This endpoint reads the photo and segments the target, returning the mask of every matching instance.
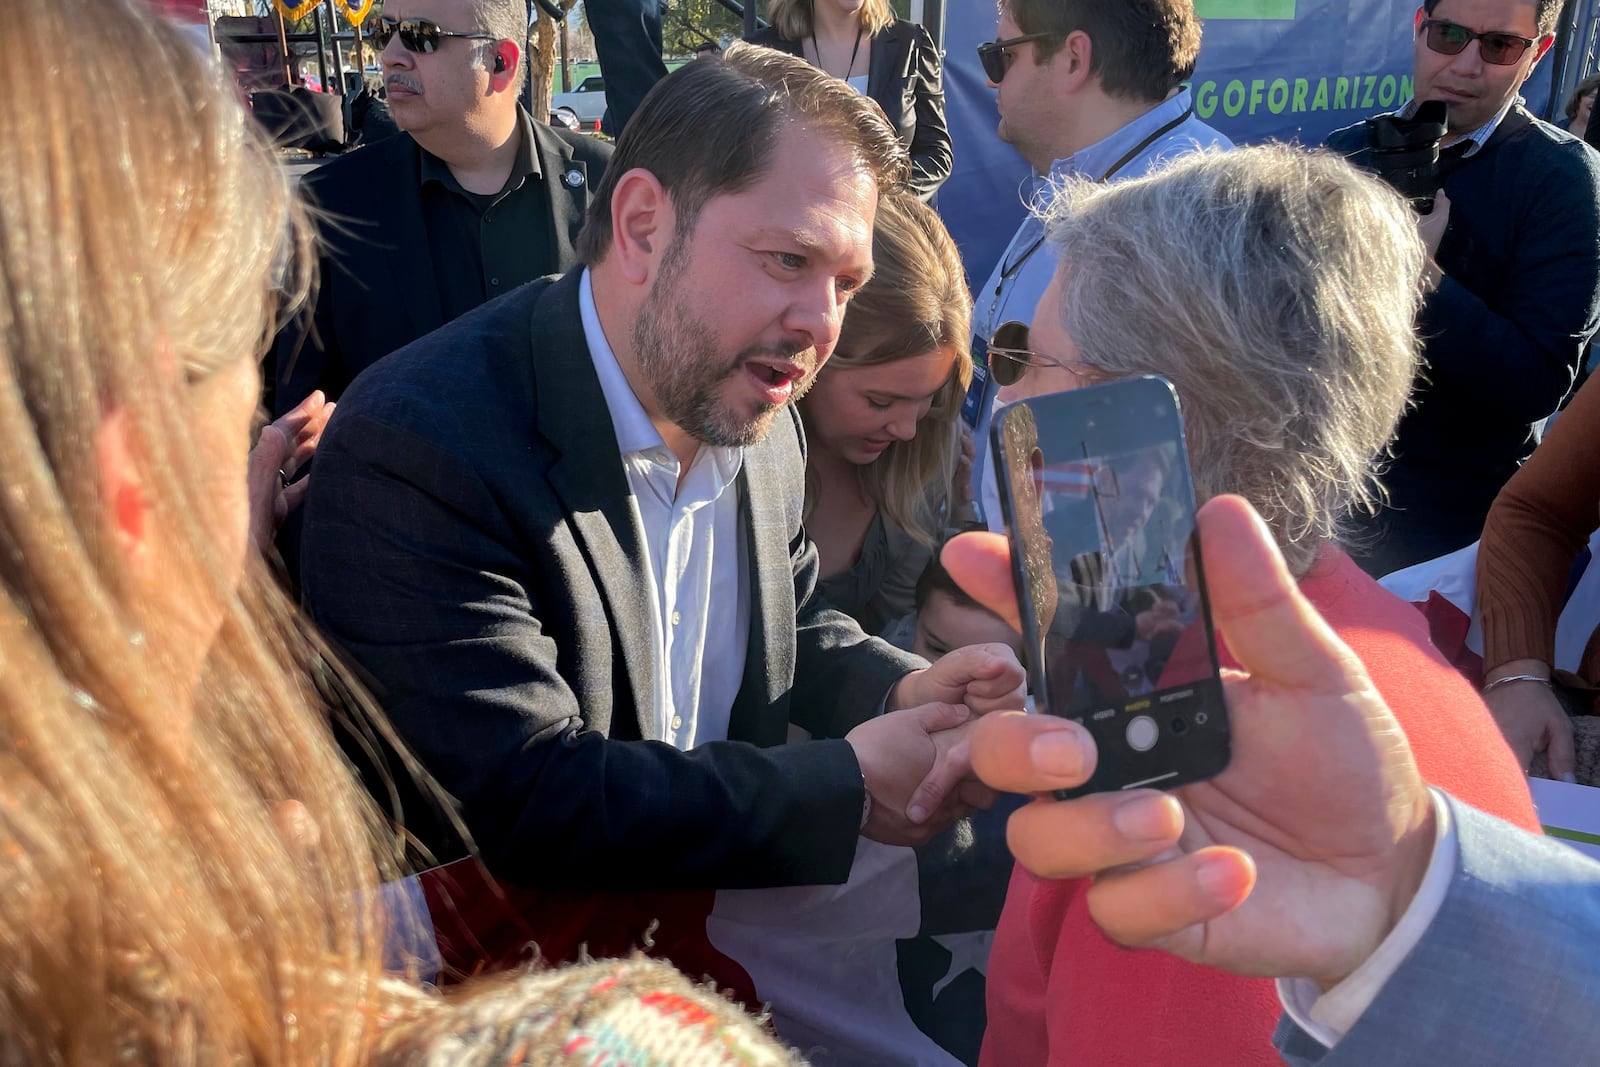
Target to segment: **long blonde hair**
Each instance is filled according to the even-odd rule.
[[[0,910],[0,1062],[73,1063],[356,1063],[372,1029],[382,924],[360,905],[397,866],[322,717],[297,683],[306,646],[291,627],[292,609],[254,559],[237,588],[238,560],[225,558],[200,490],[218,456],[204,454],[190,425],[194,386],[264,348],[279,304],[303,296],[306,226],[289,189],[197,44],[125,0],[58,0],[8,6],[6,25],[15,54],[0,69],[0,469],[0,876],[6,887]],[[190,709],[184,705],[180,622],[143,608],[108,519],[95,453],[97,430],[111,411],[125,422],[162,552],[187,568],[172,581],[187,603],[209,603],[223,619]],[[280,834],[278,816],[291,801],[313,814],[314,831]]]
[[[891,519],[922,544],[934,544],[943,528],[960,440],[959,412],[973,373],[970,346],[971,299],[966,289],[958,249],[935,211],[907,192],[886,194],[877,209],[873,238],[874,275],[849,303],[837,347],[821,373],[882,365],[944,349],[954,352],[952,371],[910,440],[896,441],[872,462],[857,468],[864,493]]]
[[[11,7],[6,24],[18,53],[0,74],[0,414],[0,934],[0,1063],[321,1065],[504,1062],[519,1054],[547,1063],[588,1063],[593,1050],[572,1037],[623,1036],[677,1064],[782,1063],[783,1050],[735,1007],[647,959],[500,979],[447,999],[383,972],[384,937],[404,920],[383,914],[378,887],[400,873],[400,846],[342,758],[308,680],[327,657],[256,557],[246,563],[242,584],[198,492],[209,464],[228,464],[242,483],[245,458],[203,452],[193,388],[264,348],[278,315],[308,293],[309,227],[285,179],[200,48],[131,0],[55,0]],[[164,561],[173,561],[171,604],[140,604],[150,578],[131,574],[107,513],[95,443],[111,412],[125,426]],[[184,604],[202,604],[221,625],[197,682]],[[368,700],[353,689],[351,712],[396,749],[407,771],[420,774]],[[675,1027],[662,1009],[638,1010],[661,1000],[692,1006],[695,1024]],[[63,83],[52,68],[70,54],[75,76]]]
[[[784,38],[790,40],[800,40],[814,33],[814,6],[817,0],[771,0],[767,19]],[[874,36],[894,23],[895,17],[888,0],[865,0],[860,16],[861,26],[869,36]]]

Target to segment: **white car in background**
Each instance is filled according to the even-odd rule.
[[[590,132],[596,131],[607,107],[603,76],[593,75],[585,78],[572,92],[554,94],[551,100],[551,112],[568,112],[576,121],[580,130]]]

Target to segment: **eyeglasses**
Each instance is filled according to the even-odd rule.
[[[1012,320],[1004,323],[996,329],[986,348],[989,372],[998,386],[1007,387],[1014,385],[1022,379],[1030,367],[1064,369],[1084,377],[1093,377],[1096,372],[1084,365],[1043,355],[1029,349],[1029,326],[1019,321]]]
[[[987,77],[992,83],[999,84],[1004,78],[1014,58],[1006,50],[1018,44],[1062,35],[1055,32],[1042,32],[1022,35],[1013,38],[984,43],[977,46],[977,51],[980,62]]]
[[[464,38],[482,40],[497,40],[494,35],[481,32],[456,32],[444,30],[430,20],[415,18],[398,20],[382,17],[369,24],[366,32],[368,38],[377,50],[383,51],[397,33],[403,47],[409,52],[427,54],[435,52],[444,38]]]
[[[1480,33],[1455,23],[1438,19],[1424,19],[1420,27],[1426,45],[1430,50],[1439,54],[1452,56],[1460,54],[1474,40],[1480,41],[1480,56],[1485,63],[1493,65],[1513,65],[1520,60],[1528,48],[1535,44],[1535,40],[1504,32],[1493,31]]]

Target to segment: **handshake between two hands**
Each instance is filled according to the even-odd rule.
[[[1185,958],[1243,975],[1310,978],[1329,989],[1350,974],[1388,935],[1414,897],[1431,859],[1436,831],[1433,804],[1402,731],[1358,660],[1303,597],[1262,521],[1239,497],[1218,497],[1200,509],[1199,526],[1215,624],[1244,670],[1225,678],[1233,739],[1233,764],[1217,778],[1168,793],[1139,789],[1056,802],[1049,791],[1082,785],[1098,758],[1090,734],[1076,723],[1046,715],[1021,715],[1024,672],[1004,646],[973,646],[903,680],[891,696],[889,713],[850,732],[874,805],[863,834],[890,843],[918,844],[974,806],[992,803],[995,789],[1036,795],[1008,822],[1008,844],[1022,865],[1043,878],[1092,877],[1088,910],[1109,937],[1125,945],[1159,947]],[[1018,617],[1005,540],[995,535],[968,533],[949,543],[942,558],[947,570],[973,597],[1016,626]]]

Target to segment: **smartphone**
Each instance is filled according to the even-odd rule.
[[[1024,656],[1036,709],[1082,723],[1093,734],[1100,754],[1096,770],[1084,787],[1057,793],[1063,799],[1088,793],[1144,787],[1168,789],[1208,779],[1226,769],[1232,749],[1197,533],[1195,497],[1176,392],[1163,377],[1146,376],[1023,400],[1001,410],[992,421],[991,442],[1023,627]]]

